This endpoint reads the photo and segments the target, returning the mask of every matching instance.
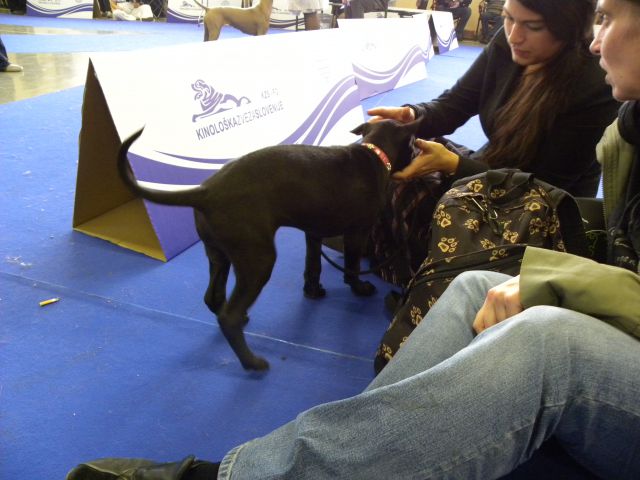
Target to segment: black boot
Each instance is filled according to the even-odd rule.
[[[167,463],[160,463],[142,459],[116,458],[108,458],[96,460],[80,464],[68,473],[66,480],[213,480],[217,478],[218,464],[197,460],[192,455],[179,462]]]

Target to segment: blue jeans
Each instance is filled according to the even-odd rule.
[[[488,289],[509,277],[493,272],[468,272],[458,276],[392,360],[363,393],[347,399],[314,407],[270,434],[233,449],[223,460],[218,479],[423,479],[447,478],[492,479],[505,475],[531,456],[552,434],[572,457],[594,473],[606,478],[640,478],[640,342],[593,317],[555,307],[541,306],[532,308],[475,336],[471,325]]]

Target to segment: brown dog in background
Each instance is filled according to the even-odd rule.
[[[261,0],[257,5],[246,8],[225,6],[209,8],[200,3],[198,0],[192,0],[199,6],[205,10],[205,14],[203,19],[204,29],[204,42],[218,40],[221,29],[224,25],[229,25],[237,29],[246,34],[255,36],[266,34],[269,28],[271,14],[272,10],[273,0]]]

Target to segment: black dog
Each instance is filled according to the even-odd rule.
[[[124,142],[120,148],[118,167],[124,182],[135,194],[156,203],[194,207],[197,231],[204,244],[209,263],[210,279],[204,301],[217,318],[223,333],[245,369],[264,370],[270,366],[265,359],[255,356],[247,345],[243,330],[248,320],[247,312],[269,279],[276,259],[274,236],[279,227],[288,225],[305,231],[307,248],[304,277],[304,293],[310,298],[324,297],[325,292],[320,283],[322,238],[344,235],[345,281],[356,295],[372,295],[375,291],[373,284],[359,280],[359,266],[367,236],[384,202],[390,174],[407,166],[411,159],[414,136],[419,123],[402,124],[392,120],[383,120],[375,123],[364,123],[351,132],[363,136],[363,143],[329,147],[298,145],[272,146],[255,151],[230,162],[196,188],[177,192],[169,192],[149,189],[139,186],[128,165],[127,153],[130,146],[143,131],[138,132]],[[236,282],[230,298],[226,300],[226,285],[231,264],[234,269]]]

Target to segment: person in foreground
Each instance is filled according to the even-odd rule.
[[[634,50],[640,41],[640,0],[599,0],[598,12],[603,22],[590,50],[602,56],[600,62],[615,97],[624,102],[617,119],[606,131],[597,149],[602,164],[606,214],[610,242],[607,265],[565,253],[528,248],[518,277],[511,277],[493,272],[466,272],[457,277],[387,366],[360,395],[314,407],[272,433],[232,449],[219,465],[190,457],[180,462],[163,464],[142,460],[108,458],[80,464],[69,473],[68,480],[107,479],[185,480],[202,479],[428,479],[432,478],[493,479],[506,475],[528,459],[552,436],[581,466],[603,478],[620,479],[640,478],[640,278],[638,271],[640,243],[640,58]]]

